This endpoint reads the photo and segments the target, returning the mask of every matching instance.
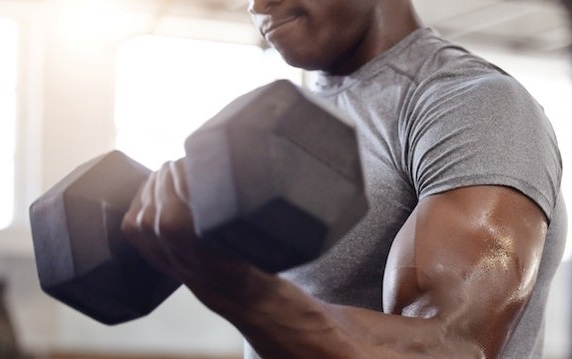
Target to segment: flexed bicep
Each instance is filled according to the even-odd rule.
[[[383,292],[384,312],[410,317],[435,318],[441,325],[442,336],[454,336],[459,343],[466,343],[477,348],[487,357],[496,357],[507,341],[530,297],[538,270],[547,226],[546,218],[539,207],[521,193],[507,187],[491,186],[479,186],[458,189],[429,197],[421,201],[396,237],[386,267]]]

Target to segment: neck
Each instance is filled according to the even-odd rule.
[[[372,15],[372,20],[371,25],[359,42],[352,48],[347,51],[347,56],[342,56],[325,71],[329,75],[347,75],[352,73],[367,63],[385,52],[391,48],[413,32],[421,27],[421,23],[410,1],[386,1],[380,3],[377,13]]]

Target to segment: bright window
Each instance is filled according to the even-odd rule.
[[[16,22],[12,20],[0,18],[0,168],[2,169],[0,177],[0,229],[8,227],[11,223],[13,218],[14,196],[14,165],[16,128],[17,88],[16,90],[17,79],[18,47],[18,27]]]
[[[255,88],[279,78],[287,78],[299,84],[302,79],[301,71],[288,66],[273,51],[263,51],[260,47],[150,35],[135,37],[122,44],[118,51],[116,82],[116,126],[117,130],[116,147],[150,168],[157,169],[163,162],[184,156],[183,142],[189,134],[235,98]]]

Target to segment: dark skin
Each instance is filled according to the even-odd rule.
[[[195,238],[188,200],[193,190],[185,187],[184,160],[167,163],[149,178],[136,197],[124,219],[123,228],[129,239],[152,264],[184,283],[204,304],[236,326],[262,358],[433,358],[498,358],[531,295],[539,266],[548,221],[536,204],[516,190],[499,186],[478,186],[462,188],[431,196],[420,201],[395,238],[387,263],[382,285],[384,307],[382,312],[326,303],[310,295],[293,283],[274,275],[269,275],[200,241]],[[311,69],[319,69],[334,74],[349,74],[390,47],[419,26],[411,5],[408,0],[250,0],[249,7],[254,22],[272,45],[292,64]],[[267,33],[267,20],[284,26]],[[342,23],[351,28],[338,31]]]
[[[338,75],[349,74],[396,43],[420,26],[410,4],[406,1],[394,1],[384,6],[380,0],[363,0],[354,3],[347,1],[301,1],[268,0],[258,1],[251,0],[248,7],[252,20],[269,44],[278,50],[286,61],[292,65],[310,70],[321,70]]]

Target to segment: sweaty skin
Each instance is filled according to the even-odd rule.
[[[247,264],[234,260],[218,249],[197,241],[193,234],[191,212],[186,203],[189,195],[184,184],[183,161],[166,163],[143,187],[124,220],[124,230],[146,258],[167,273],[185,283],[203,303],[235,325],[263,358],[403,358],[440,357],[497,358],[530,296],[539,263],[547,225],[541,210],[526,197],[509,188],[492,186],[468,187],[429,197],[421,201],[397,235],[389,257],[384,284],[384,313],[328,304],[310,296],[293,284],[279,277],[266,274]]]
[[[387,358],[498,358],[530,297],[537,273],[547,228],[547,220],[540,208],[527,197],[510,188],[498,186],[480,186],[461,188],[425,198],[420,201],[397,235],[389,255],[383,282],[383,312],[330,304],[311,296],[298,286],[277,276],[267,274],[228,255],[223,251],[195,238],[188,200],[193,190],[185,188],[184,161],[168,162],[149,178],[137,195],[123,221],[123,229],[129,239],[151,263],[166,273],[183,282],[204,304],[236,326],[262,358],[360,359]],[[419,27],[412,5],[408,0],[251,0],[248,5],[253,21],[270,44],[278,49],[288,63],[308,69],[319,69],[332,74],[349,74]]]

